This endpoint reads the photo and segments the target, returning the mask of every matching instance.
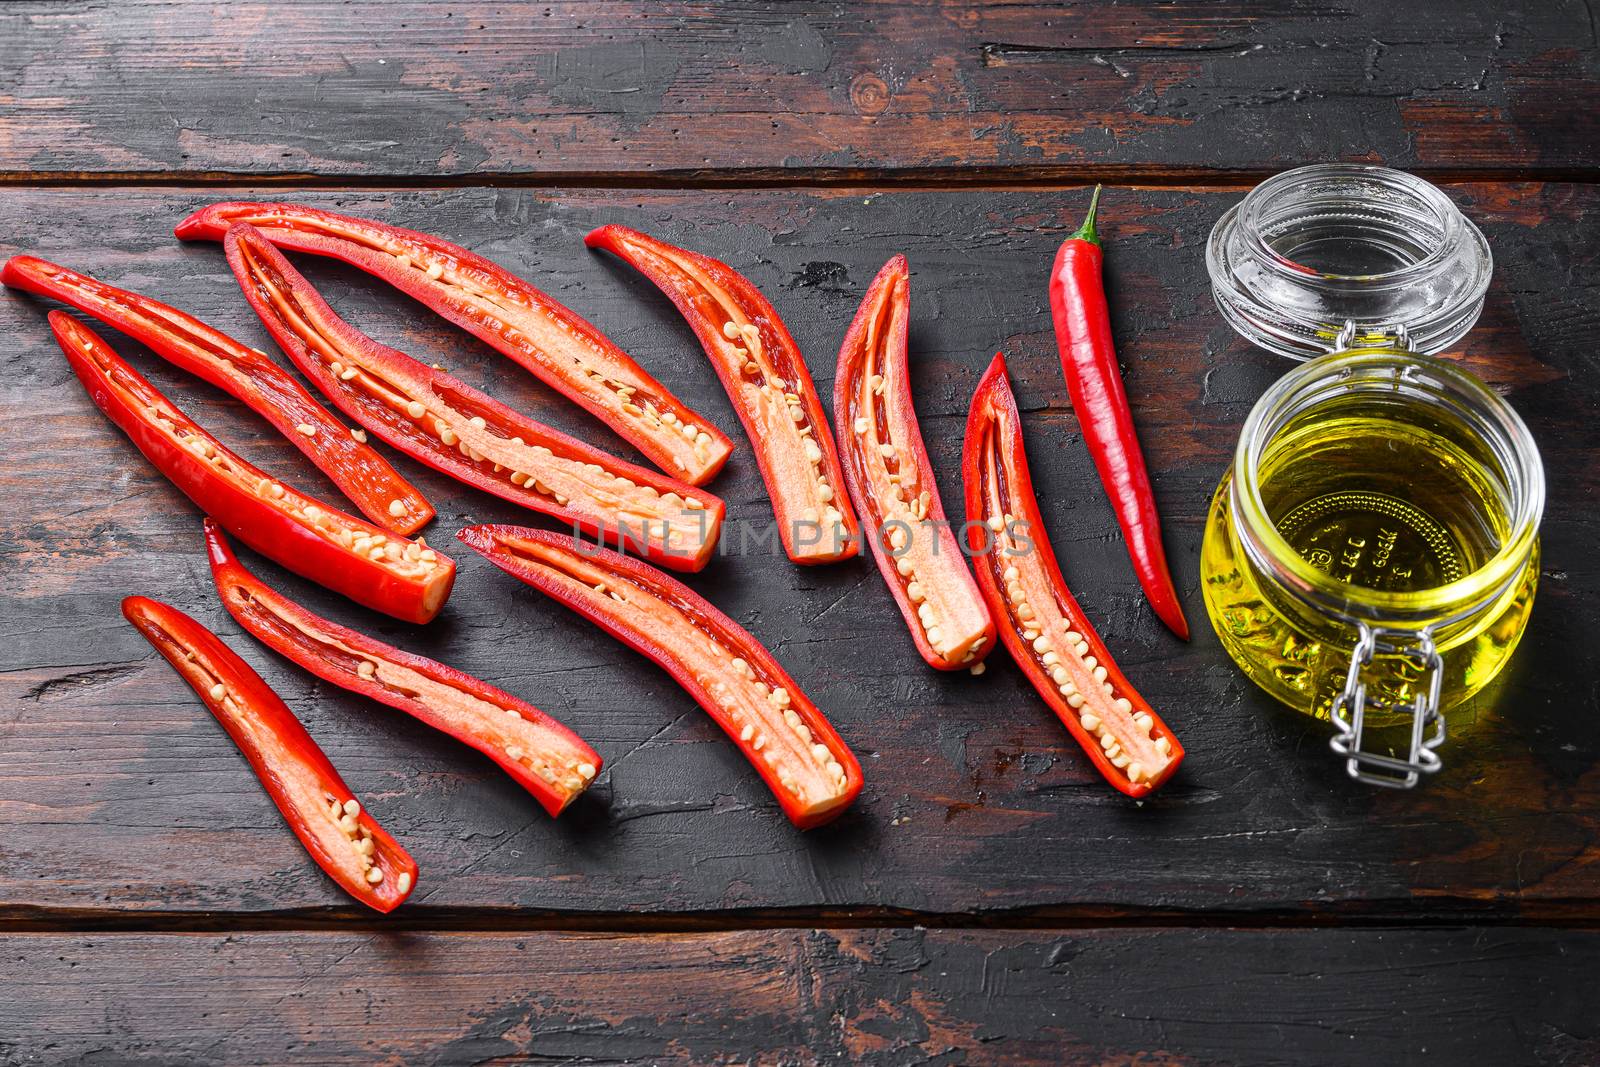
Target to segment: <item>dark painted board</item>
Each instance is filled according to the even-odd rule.
[[[1394,166],[1565,174],[1600,164],[1600,49],[1594,16],[1584,0],[1510,4],[1498,0],[1326,3],[1315,0],[1186,0],[1157,4],[824,4],[643,2],[520,4],[362,2],[187,4],[73,2],[0,6],[0,173],[310,173],[335,176],[519,174],[540,176],[645,175],[724,179],[819,168],[846,174],[885,171],[972,177],[973,168],[1083,180],[1083,166],[1156,174],[1268,169],[1335,159],[1385,161]]]
[[[866,562],[809,570],[760,554],[722,559],[693,583],[768,643],[862,756],[868,784],[855,810],[830,829],[796,834],[732,747],[661,671],[467,554],[448,611],[425,630],[381,620],[262,563],[263,573],[330,615],[471,670],[547,708],[595,744],[610,763],[590,797],[553,823],[477,755],[311,680],[239,635],[214,600],[200,551],[197,516],[93,409],[46,335],[43,308],[19,294],[0,294],[6,463],[0,485],[6,579],[0,599],[0,913],[17,919],[38,908],[265,912],[347,905],[309,863],[214,722],[117,614],[117,599],[132,591],[166,597],[220,629],[285,695],[373,811],[416,854],[423,872],[413,908],[681,911],[754,908],[1067,909],[1582,910],[1600,896],[1600,822],[1597,507],[1600,191],[1586,185],[1459,186],[1451,190],[1491,237],[1499,274],[1466,359],[1512,396],[1544,447],[1551,481],[1542,588],[1526,644],[1498,692],[1448,746],[1445,774],[1414,796],[1356,789],[1326,752],[1326,729],[1269,705],[1227,662],[1200,612],[1196,565],[1201,518],[1248,407],[1287,364],[1233,339],[1210,304],[1201,254],[1208,227],[1237,193],[1111,190],[1103,206],[1118,337],[1196,640],[1182,646],[1145,609],[1066,400],[1048,331],[1043,280],[1051,251],[1081,215],[1087,192],[886,194],[443,191],[305,194],[308,200],[448,234],[548,286],[736,436],[738,427],[690,333],[651,285],[578,243],[589,226],[626,221],[733,261],[773,297],[829,392],[835,346],[866,282],[890,253],[907,252],[914,268],[912,345],[918,406],[947,502],[955,500],[958,437],[971,387],[997,346],[1010,353],[1049,525],[1074,587],[1132,677],[1187,743],[1188,765],[1156,800],[1136,806],[1105,787],[1007,662],[980,678],[935,674],[920,664],[875,570]],[[28,249],[179,303],[251,342],[269,348],[213,245],[178,246],[169,227],[204,196],[188,189],[8,192],[0,225],[0,252]],[[361,326],[592,439],[617,443],[507,361],[357,273],[306,260],[332,301]],[[255,460],[313,486],[306,463],[236,405],[125,344],[137,364]],[[516,519],[519,512],[400,461],[439,504],[438,544],[468,521]],[[715,484],[742,524],[770,514],[746,448]]]
[[[637,1063],[1173,1065],[1587,1064],[1600,1057],[1599,935],[1544,929],[1092,931],[1068,933],[928,930],[772,930],[693,935],[476,934],[16,935],[0,939],[6,994],[0,1001],[0,1063],[42,1065],[91,1062],[324,1063]]]

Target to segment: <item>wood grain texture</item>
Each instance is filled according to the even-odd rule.
[[[137,1062],[458,1064],[551,1062],[664,1064],[1140,1064],[1365,1065],[1374,1064],[1585,1064],[1600,1057],[1600,1003],[1592,978],[1600,959],[1600,934],[1529,930],[1088,931],[1066,934],[990,931],[780,930],[680,936],[345,934],[12,936],[0,939],[7,995],[0,999],[0,1065]]]
[[[0,7],[0,175],[24,181],[46,174],[310,174],[341,177],[502,175],[560,180],[603,175],[710,181],[860,175],[1086,179],[1085,168],[1128,174],[1209,176],[1341,159],[1413,168],[1563,175],[1600,164],[1600,51],[1594,14],[1583,0],[1511,5],[1497,0],[1325,3],[1314,0],[1182,0],[1162,4],[778,3],[628,2],[470,5],[373,0],[295,4],[73,1]]]
[[[1459,715],[1444,774],[1414,795],[1355,789],[1326,750],[1326,728],[1276,708],[1233,669],[1204,621],[1196,579],[1202,515],[1250,405],[1287,364],[1233,338],[1210,303],[1201,254],[1208,227],[1237,194],[1186,190],[1112,190],[1102,205],[1117,335],[1195,639],[1182,646],[1146,610],[1065,396],[1049,330],[1043,275],[1057,241],[1077,224],[1087,193],[705,193],[483,190],[305,193],[308,201],[446,234],[526,275],[594,321],[695,407],[737,429],[715,376],[671,305],[626,267],[582,250],[579,237],[599,222],[627,222],[746,269],[786,317],[826,396],[837,343],[868,279],[894,251],[913,264],[911,359],[923,428],[947,503],[958,498],[956,456],[970,390],[996,347],[1010,356],[1047,523],[1075,591],[1138,686],[1186,742],[1188,763],[1157,799],[1136,805],[1109,791],[1003,656],[982,679],[925,670],[870,562],[803,570],[755,549],[717,561],[691,583],[767,643],[861,756],[868,783],[857,807],[832,828],[796,834],[740,756],[660,670],[462,551],[458,588],[440,620],[419,629],[374,616],[251,557],[267,578],[332,617],[473,672],[555,714],[598,748],[609,762],[591,795],[554,823],[475,752],[313,680],[240,635],[216,601],[202,558],[198,515],[93,408],[47,336],[42,305],[18,293],[0,293],[5,372],[0,391],[9,454],[0,488],[7,580],[0,596],[0,916],[19,921],[56,909],[345,916],[353,910],[307,860],[224,735],[117,612],[118,598],[134,592],[165,598],[217,628],[281,691],[369,807],[421,863],[416,914],[665,913],[800,909],[1069,914],[1240,912],[1587,915],[1600,894],[1600,670],[1598,665],[1600,373],[1592,342],[1600,325],[1600,189],[1565,185],[1456,185],[1450,191],[1487,231],[1499,263],[1487,310],[1460,357],[1510,395],[1542,446],[1550,479],[1542,586],[1524,647],[1491,696]],[[96,189],[8,193],[0,253],[27,250],[172,302],[269,351],[215,245],[179,246],[171,224],[208,197],[195,190]],[[373,334],[603,446],[625,447],[510,363],[364,275],[302,258],[335,307]],[[292,481],[324,489],[298,455],[245,409],[112,336],[137,365],[246,456]],[[467,522],[539,519],[399,460],[441,511],[429,539],[443,546]],[[771,510],[744,442],[713,488],[727,497],[734,526],[766,522]]]

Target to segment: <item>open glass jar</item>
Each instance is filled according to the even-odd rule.
[[[1483,688],[1507,662],[1524,628],[1535,589],[1544,483],[1537,447],[1516,412],[1475,376],[1432,355],[1461,338],[1480,312],[1492,262],[1481,234],[1438,189],[1410,175],[1375,167],[1319,166],[1290,171],[1264,182],[1218,222],[1208,246],[1208,263],[1219,308],[1241,333],[1269,349],[1309,361],[1275,383],[1255,406],[1211,505],[1201,555],[1206,609],[1225,648],[1245,673],[1281,702],[1335,722],[1333,747],[1360,782],[1405,788],[1439,767],[1447,710]],[[1362,747],[1372,731],[1409,733],[1401,754]]]

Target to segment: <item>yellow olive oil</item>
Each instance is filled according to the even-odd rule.
[[[1310,415],[1291,416],[1262,451],[1255,479],[1267,518],[1294,554],[1321,574],[1347,587],[1352,605],[1367,591],[1383,594],[1424,594],[1468,577],[1494,557],[1512,533],[1507,490],[1483,441],[1445,413],[1396,394],[1387,397],[1359,396],[1317,404]],[[1221,482],[1210,508],[1201,561],[1205,607],[1226,650],[1248,675],[1277,699],[1302,711],[1325,717],[1344,682],[1358,630],[1353,622],[1309,607],[1288,590],[1263,576],[1241,545],[1230,496],[1231,473]],[[1439,598],[1437,617],[1418,622],[1432,625],[1444,665],[1440,707],[1456,705],[1491,680],[1510,656],[1527,621],[1538,571],[1536,550],[1519,575],[1489,609],[1455,621],[1447,596]],[[1408,705],[1427,684],[1415,660],[1382,655],[1365,674],[1369,693],[1386,704]]]

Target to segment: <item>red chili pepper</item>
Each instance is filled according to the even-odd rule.
[[[909,279],[906,257],[897,255],[887,262],[871,284],[841,346],[835,385],[834,410],[846,484],[873,535],[871,545],[879,568],[906,621],[919,654],[935,669],[956,669],[979,661],[992,647],[995,627],[946,518],[915,414],[907,363]]]
[[[253,548],[290,569],[371,608],[410,622],[427,622],[435,616],[448,596],[455,576],[454,562],[419,543],[395,536],[278,482],[222,445],[131,368],[92,331],[62,311],[50,312],[49,323],[68,361],[97,406],[126,433],[143,455],[204,511]]]
[[[1111,784],[1132,797],[1144,796],[1168,779],[1184,756],[1182,745],[1125,678],[1067,586],[1045,532],[1023,447],[1020,416],[1008,383],[1004,358],[998,354],[980,383],[968,416],[963,454],[968,546],[974,555],[978,581],[1000,627],[1001,638],[1030,681]]]
[[[436,514],[428,501],[365,442],[365,433],[345,427],[274,361],[183,312],[142,295],[110,286],[86,275],[31,256],[13,256],[0,271],[4,284],[70,304],[133,338],[172,363],[236,397],[264,418],[323,471],[364,514],[388,530],[409,535],[424,527]]]
[[[415,885],[418,867],[403,847],[361,806],[328,759],[276,693],[222,641],[190,617],[167,604],[134,595],[122,601],[123,614],[192,687],[235,742],[290,827],[318,865],[350,895],[381,912],[388,913],[405,901]]]
[[[777,312],[755,286],[725,263],[651,238],[627,227],[609,224],[586,235],[585,245],[608,250],[635,267],[669,297],[694,330],[736,410],[752,446],[771,499],[785,552],[795,564],[823,564],[851,558],[859,552],[860,527],[842,491],[842,474],[825,413],[803,357]]]
[[[588,535],[622,547],[633,547],[662,565],[681,570],[701,570],[713,554],[725,512],[724,502],[710,493],[617,458],[529,418],[443,372],[377,343],[338,317],[320,295],[255,228],[243,223],[230,229],[224,240],[227,258],[250,303],[291,361],[340,409],[393,446],[460,481],[561,520]]]
[[[502,525],[466,527],[457,536],[499,568],[582,615],[666,669],[736,743],[771,788],[791,823],[803,830],[835,819],[854,799],[862,786],[860,765],[826,719],[764,647],[726,615],[678,581],[644,563],[549,532]]]
[[[242,627],[279,653],[323,679],[403,712],[483,752],[533,795],[551,816],[557,816],[588,787],[601,765],[601,758],[574,733],[535,707],[476,678],[432,660],[403,651],[318,616],[269,587],[239,563],[217,523],[208,517],[203,525],[214,579],[224,606]]]
[[[711,480],[731,453],[732,443],[708,421],[680,401],[591,324],[527,282],[486,259],[440,238],[375,222],[286,203],[218,202],[192,214],[175,228],[178,238],[222,240],[229,226],[242,221],[259,227],[269,241],[283,248],[336,258],[387,282],[490,345],[596,416],[666,471],[697,486]]]
[[[1153,611],[1173,632],[1187,641],[1189,629],[1167,564],[1156,506],[1115,353],[1102,275],[1103,254],[1094,224],[1100,189],[1097,185],[1085,223],[1059,247],[1051,274],[1049,295],[1055,332],[1069,395],[1106,492],[1116,512],[1135,571]]]

